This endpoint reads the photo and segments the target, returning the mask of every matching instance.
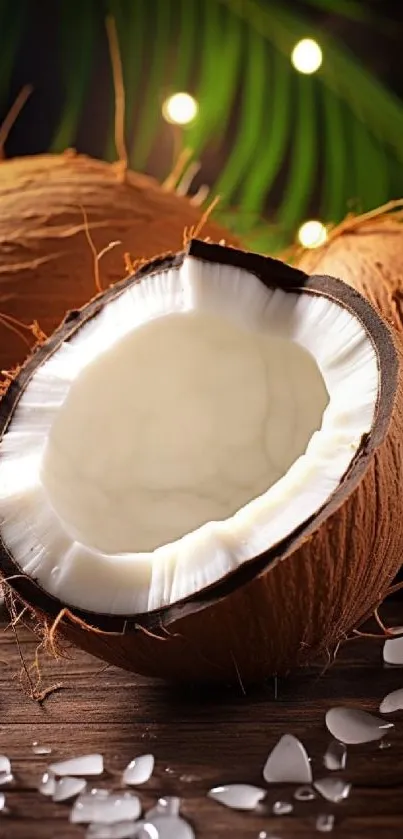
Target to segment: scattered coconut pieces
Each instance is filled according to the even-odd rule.
[[[126,821],[111,825],[107,825],[94,823],[89,825],[86,834],[86,839],[137,839],[139,836],[139,826],[131,821]]]
[[[279,816],[288,815],[293,811],[293,807],[292,803],[285,801],[279,801],[274,802],[272,809],[273,815]]]
[[[102,774],[104,770],[104,761],[102,754],[90,754],[51,764],[48,771],[57,776],[93,776]]]
[[[53,796],[53,802],[60,802],[68,800],[82,793],[86,790],[87,782],[82,778],[81,778],[67,776],[63,777],[57,782]]]
[[[36,741],[34,741],[32,745],[32,750],[34,754],[39,756],[43,755],[47,755],[51,754],[52,750],[53,749],[49,746],[40,744]]]
[[[182,818],[175,816],[160,816],[152,819],[152,821],[145,821],[141,826],[141,830],[137,835],[139,839],[195,839],[195,834],[190,824]],[[150,832],[150,828],[154,828],[154,833]]]
[[[159,798],[156,805],[146,812],[145,818],[151,820],[155,817],[164,816],[175,816],[179,815],[181,801],[179,797],[175,796],[165,796],[160,798]]]
[[[41,794],[47,796],[53,796],[55,792],[56,788],[56,779],[54,775],[50,772],[45,772],[43,775],[40,783],[38,789]]]
[[[8,757],[4,755],[0,755],[0,774],[5,774],[3,773],[10,774],[11,772],[11,765],[10,761]]]
[[[267,794],[266,790],[260,788],[249,784],[231,784],[216,787],[211,789],[208,793],[209,797],[229,808],[241,810],[254,810],[260,802],[264,799]]]
[[[345,744],[334,739],[329,745],[327,750],[324,755],[323,762],[326,769],[333,771],[344,770],[347,762],[347,749]]]
[[[264,780],[268,783],[287,783],[310,784],[312,781],[312,770],[309,758],[304,746],[294,735],[288,734],[284,734],[280,739],[269,755],[263,770],[263,774]]]
[[[333,814],[321,814],[317,816],[316,825],[316,831],[327,833],[332,831],[334,827],[335,822],[335,818]]]
[[[392,665],[399,665],[403,666],[403,636],[386,640],[383,649],[383,658],[385,663]]]
[[[73,823],[82,823],[86,824],[97,823],[108,825],[112,825],[121,822],[138,819],[141,814],[141,804],[139,798],[131,793],[118,793],[103,795],[102,796],[85,793],[80,795],[74,804],[70,814],[70,821]]]
[[[332,777],[325,777],[314,782],[315,789],[328,801],[335,803],[339,803],[348,798],[351,790],[351,784],[341,779]]]
[[[382,719],[375,716],[365,711],[342,707],[335,707],[326,712],[326,725],[330,733],[338,740],[346,744],[361,744],[381,739],[389,729],[394,727],[392,723],[387,723]]]
[[[147,782],[151,777],[154,769],[155,761],[154,755],[150,754],[144,754],[132,760],[123,772],[122,781],[124,785],[141,785]]]
[[[403,710],[403,688],[394,691],[385,696],[380,705],[379,709],[381,713],[386,714],[393,713],[399,710]]]
[[[298,801],[310,801],[315,799],[316,795],[312,787],[308,786],[301,786],[295,791],[294,795],[294,799]]]

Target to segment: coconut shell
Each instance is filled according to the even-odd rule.
[[[121,242],[102,256],[99,262],[100,281],[105,289],[126,275],[124,255],[129,254],[132,261],[151,258],[162,253],[175,252],[183,247],[185,228],[198,225],[204,212],[188,200],[164,189],[151,178],[129,171],[123,174],[121,164],[109,164],[70,152],[60,155],[47,155],[0,161],[0,312],[26,324],[36,321],[48,336],[59,325],[68,310],[80,307],[89,301],[97,291],[94,276],[94,257],[85,232],[84,212],[88,221],[88,229],[97,254],[113,242]],[[26,357],[28,350],[27,343],[0,319],[0,370],[12,368]],[[229,243],[236,243],[236,239],[209,219],[203,227],[203,235],[217,242],[223,238]],[[23,332],[31,345],[34,337],[28,332]]]
[[[39,615],[50,641],[65,639],[111,663],[144,674],[181,682],[255,682],[305,663],[330,657],[341,641],[371,613],[384,597],[403,560],[403,521],[399,500],[403,487],[403,357],[401,344],[369,303],[349,286],[325,275],[311,277],[280,262],[235,250],[193,241],[188,251],[197,258],[238,266],[254,273],[269,287],[324,296],[354,313],[375,345],[379,361],[380,393],[371,434],[364,435],[355,457],[336,490],[317,514],[287,537],[216,584],[178,604],[144,615],[111,616],[66,609],[64,604],[46,593],[35,581],[23,574],[3,543],[0,555],[0,570],[19,599]],[[24,388],[39,365],[130,282],[147,282],[147,273],[181,263],[183,253],[173,258],[154,262],[69,317],[49,341],[37,350],[10,386],[0,405],[0,436],[6,429]]]
[[[342,279],[365,296],[390,324],[401,331],[403,330],[403,224],[388,217],[381,216],[372,220],[360,222],[360,219],[353,219],[353,224],[343,223],[332,234],[329,241],[319,248],[305,251],[297,257],[296,264],[307,272],[325,273]]]

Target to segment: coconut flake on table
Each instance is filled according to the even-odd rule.
[[[297,789],[294,793],[294,799],[301,802],[314,800],[317,796],[311,786],[302,786],[297,788]]]
[[[393,665],[403,665],[403,637],[398,637],[396,638],[388,639],[385,643],[383,649],[383,658],[385,663]]]
[[[124,821],[135,820],[139,818],[141,814],[141,804],[138,796],[128,793],[115,793],[104,796],[85,793],[80,795],[74,804],[70,814],[70,821],[73,823],[99,823],[109,825],[115,824]]]
[[[278,800],[273,804],[272,811],[274,815],[279,816],[287,815],[291,814],[293,810],[293,806],[291,802],[283,801]]]
[[[147,782],[151,777],[154,769],[155,759],[153,754],[144,754],[132,760],[123,772],[122,782],[127,785],[141,785]]]
[[[58,776],[75,776],[79,775],[88,776],[93,776],[102,774],[104,770],[104,763],[102,754],[89,754],[54,763],[49,766],[49,772]]]
[[[56,789],[56,779],[54,775],[49,772],[45,772],[42,777],[39,785],[38,790],[42,795],[49,796],[53,796]]]
[[[163,815],[154,817],[141,823],[138,835],[138,839],[195,839],[195,834],[190,824],[182,818],[177,816],[167,816]],[[151,832],[149,827],[153,827],[156,833]]]
[[[263,771],[264,780],[268,783],[287,783],[310,784],[312,781],[312,770],[309,758],[304,746],[294,735],[284,734],[280,739],[271,752],[265,764]]]
[[[53,802],[62,802],[74,797],[85,791],[87,785],[86,781],[82,778],[68,776],[63,777],[57,782],[53,796]]]
[[[125,821],[112,825],[108,825],[97,823],[90,824],[85,835],[87,839],[138,839],[139,835],[139,826],[132,821]]]
[[[1,772],[0,775],[0,786],[3,786],[13,782],[14,778],[14,777],[11,772]]]
[[[158,799],[157,804],[145,813],[145,819],[150,820],[155,817],[166,816],[179,816],[181,800],[178,796],[163,796]]]
[[[348,798],[351,790],[351,784],[341,779],[332,777],[325,777],[314,782],[315,789],[328,801],[335,803],[339,803]]]
[[[46,745],[42,745],[40,744],[36,741],[34,741],[32,745],[32,750],[34,754],[39,756],[43,755],[47,755],[51,754],[52,750],[51,746]]]
[[[333,814],[319,814],[316,820],[316,830],[320,832],[330,832],[333,830],[335,822],[335,818]]]
[[[382,714],[387,714],[395,712],[399,710],[403,710],[403,688],[394,691],[385,696],[380,704],[379,709]]]
[[[4,793],[0,792],[0,812],[4,811],[6,806],[6,798]]]
[[[330,771],[345,770],[347,759],[347,752],[346,745],[334,739],[329,745],[324,755],[323,760],[324,766]]]
[[[5,774],[3,773],[10,774],[11,772],[11,765],[10,761],[8,757],[4,755],[0,755],[0,774]]]
[[[338,740],[346,744],[361,744],[373,741],[379,740],[385,735],[387,731],[394,727],[393,723],[386,723],[384,720],[364,711],[343,707],[335,707],[326,712],[326,725],[331,734]]]
[[[247,784],[230,784],[216,787],[209,790],[208,796],[219,803],[229,808],[241,810],[254,810],[257,806],[267,795],[267,791],[261,788]]]

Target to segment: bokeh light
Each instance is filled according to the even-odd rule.
[[[302,224],[298,231],[298,240],[303,247],[312,249],[323,245],[327,239],[327,228],[323,223],[317,220],[309,220]]]
[[[170,123],[180,125],[185,125],[191,123],[197,115],[198,111],[198,104],[195,98],[186,92],[177,92],[166,99],[163,104],[162,111],[165,120]]]
[[[308,38],[306,38],[299,41],[295,46],[291,55],[291,61],[296,70],[304,74],[311,74],[316,72],[322,64],[323,56],[321,48],[315,40]]]

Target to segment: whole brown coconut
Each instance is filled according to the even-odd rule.
[[[94,258],[112,243],[117,243],[99,259],[100,281],[103,289],[119,280],[125,275],[125,253],[133,263],[182,248],[185,228],[199,225],[204,212],[188,200],[164,189],[151,178],[123,169],[121,163],[110,164],[68,151],[61,155],[47,155],[0,161],[0,370],[8,370],[22,362],[34,340],[29,331],[19,331],[12,318],[27,325],[36,320],[47,336],[59,325],[68,310],[79,308],[97,293],[94,275]],[[236,240],[214,222],[207,221],[203,228],[203,235],[217,242],[223,238],[231,244]],[[95,250],[91,251],[89,234]]]
[[[383,207],[378,210],[359,217],[348,218],[332,231],[327,242],[317,249],[305,250],[297,255],[296,264],[309,273],[325,273],[342,279],[365,296],[388,322],[399,330],[403,331],[403,225],[398,212],[393,215],[383,212]],[[399,201],[386,206],[396,207],[403,202]]]

